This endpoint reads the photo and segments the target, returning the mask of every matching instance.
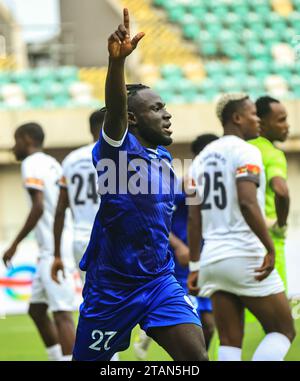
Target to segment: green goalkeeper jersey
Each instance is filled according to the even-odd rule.
[[[277,219],[275,204],[275,195],[271,187],[271,179],[275,177],[281,177],[287,180],[287,163],[286,158],[283,152],[274,146],[270,141],[263,137],[258,138],[250,141],[249,142],[257,147],[261,151],[263,163],[265,171],[266,181],[266,203],[265,207],[266,217],[272,219]]]

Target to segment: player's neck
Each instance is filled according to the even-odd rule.
[[[260,136],[267,140],[272,144],[274,144],[274,140],[269,137],[262,131],[260,134]]]
[[[36,153],[41,152],[43,151],[42,147],[30,147],[28,150],[28,156],[29,156]]]
[[[134,135],[139,142],[143,147],[152,149],[156,150],[157,148],[157,144],[155,144],[151,143],[142,137],[138,134],[134,133]]]
[[[244,140],[246,140],[245,139],[240,129],[235,126],[230,125],[225,127],[224,128],[224,136],[226,136],[231,135],[236,136]]]

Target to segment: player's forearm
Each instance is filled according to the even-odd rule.
[[[17,246],[23,239],[25,239],[28,234],[34,229],[43,213],[43,207],[39,205],[32,207],[24,225],[21,230],[20,230],[13,243],[13,246]]]
[[[240,209],[243,216],[245,220],[251,229],[254,233],[259,239],[262,243],[268,252],[274,252],[274,246],[271,238],[268,232],[267,227],[259,206],[256,201],[240,201]]]
[[[199,260],[200,258],[200,252],[202,237],[201,211],[199,206],[197,205],[192,205],[194,206],[189,206],[188,227],[188,241],[190,253],[190,261],[195,262]]]
[[[54,243],[55,247],[54,256],[56,257],[60,257],[61,255],[60,250],[62,233],[63,231],[65,216],[65,212],[60,212],[62,213],[56,213],[55,219],[54,222]]]
[[[124,68],[125,70],[125,59],[114,60],[110,59],[108,71],[106,80],[105,93],[105,100],[107,111],[106,115],[105,132],[109,134],[109,138],[110,137],[116,140],[120,139],[123,133],[127,126],[127,94],[126,90]]]
[[[54,256],[56,257],[60,257],[61,255],[60,251],[61,241],[64,226],[65,216],[66,210],[69,205],[68,199],[67,190],[63,188],[61,188],[57,206],[54,221],[53,234],[54,232]]]
[[[170,232],[169,236],[169,240],[171,247],[175,250],[178,246],[183,245],[184,245],[184,242],[177,237],[176,235],[171,232]]]
[[[275,194],[275,205],[277,218],[278,226],[281,227],[285,226],[287,223],[287,218],[288,220],[290,201],[289,196],[282,196]]]

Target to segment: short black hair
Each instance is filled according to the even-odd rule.
[[[27,135],[28,136],[35,142],[38,147],[42,147],[45,137],[45,136],[44,132],[42,128],[39,124],[34,122],[30,122],[22,125],[20,127],[19,126],[15,132],[15,136],[23,136]]]
[[[213,134],[201,134],[203,135],[199,135],[191,144],[191,149],[192,153],[196,156],[197,155],[210,143],[218,139],[218,136],[217,136]]]
[[[99,135],[100,131],[102,127],[105,115],[106,109],[105,107],[104,107],[99,110],[95,111],[90,115],[89,120],[90,127],[90,131],[92,135]]]
[[[263,96],[259,98],[258,98],[255,103],[257,110],[257,114],[259,118],[262,118],[270,114],[271,110],[271,109],[270,105],[273,103],[280,103],[280,101],[272,97],[268,96]]]
[[[249,96],[245,96],[245,97],[239,100],[233,100],[229,101],[227,105],[224,108],[222,112],[221,119],[222,125],[224,126],[229,122],[231,121],[232,117],[232,115],[240,109],[245,101],[250,99]]]
[[[133,102],[134,104],[134,98],[140,90],[149,89],[151,88],[147,86],[142,84],[127,84],[126,86],[128,101],[127,100],[128,106],[128,111],[133,112],[134,112],[134,107]]]

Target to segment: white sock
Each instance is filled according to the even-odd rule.
[[[61,361],[63,355],[62,354],[62,350],[60,344],[56,344],[56,345],[49,347],[46,348],[46,349],[48,356],[48,360],[51,361]]]
[[[252,361],[283,361],[291,345],[290,340],[284,335],[280,333],[274,332],[266,335],[265,337],[259,345],[254,354]]]
[[[63,355],[61,361],[72,361],[72,355]]]
[[[109,360],[112,361],[119,361],[119,353],[115,353],[111,359]]]
[[[218,361],[241,361],[242,351],[242,349],[237,347],[227,346],[220,346],[219,348],[218,357]]]

